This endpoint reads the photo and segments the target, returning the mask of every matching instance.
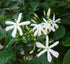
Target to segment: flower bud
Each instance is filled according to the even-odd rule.
[[[47,17],[51,16],[50,15],[51,9],[49,8],[47,13]]]

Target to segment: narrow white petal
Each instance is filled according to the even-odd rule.
[[[10,21],[6,21],[5,24],[15,24],[15,22]]]
[[[57,22],[61,20],[60,18],[55,21],[56,22]]]
[[[56,42],[49,46],[49,48],[53,48],[55,46],[59,44],[59,41],[56,41]]]
[[[7,26],[5,30],[8,31],[14,28],[14,26],[8,26],[8,28]]]
[[[21,37],[23,34],[22,29],[19,27],[18,26],[18,30],[20,34]]]
[[[14,28],[14,29],[11,36],[14,37],[16,37],[17,28]]]
[[[50,37],[46,36],[46,47],[50,46],[49,45],[49,38]]]
[[[38,36],[42,35],[41,34],[41,29],[39,29],[38,32]]]
[[[52,26],[54,28],[55,23],[53,23]]]
[[[53,21],[55,21],[55,13],[53,16]]]
[[[44,45],[39,42],[36,42],[36,46],[39,48],[46,48]]]
[[[37,26],[36,25],[33,29],[33,32],[36,28],[37,30]]]
[[[37,57],[39,57],[47,51],[45,48],[44,50],[42,50],[39,54],[38,52]]]
[[[22,22],[18,25],[26,25],[30,24],[30,21],[24,21],[26,22]]]
[[[50,31],[51,29],[54,33],[55,29],[50,25],[48,25]]]
[[[17,20],[17,23],[19,23],[21,19],[22,15],[22,13],[20,13]]]
[[[37,36],[38,32],[38,28],[34,33],[34,36]]]
[[[43,22],[44,20],[46,24],[47,22],[47,21],[44,17],[43,20]]]
[[[59,54],[58,52],[51,49],[49,49],[50,53],[55,57],[58,58]]]
[[[47,55],[48,62],[51,62],[52,60],[52,58],[49,51],[48,50]]]
[[[31,24],[31,26],[37,26],[37,24]]]
[[[43,28],[42,31],[46,36],[47,33],[47,29],[46,32]]]
[[[54,24],[55,28],[58,29],[58,25],[56,24]]]

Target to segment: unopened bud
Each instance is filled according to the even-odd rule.
[[[16,18],[15,21],[16,22],[17,22]]]
[[[23,37],[23,40],[25,40],[25,37]]]
[[[51,9],[49,7],[47,14],[48,18],[50,15]]]
[[[29,30],[28,26],[26,26],[26,29]]]
[[[43,14],[44,12],[44,16],[46,16],[46,13],[44,9]]]
[[[34,15],[37,19],[38,17],[38,16],[35,12]]]
[[[32,19],[30,20],[35,23],[36,23],[36,21]]]

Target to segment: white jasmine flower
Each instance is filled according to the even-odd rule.
[[[60,42],[58,41],[57,41],[53,44],[49,46],[49,39],[47,35],[46,38],[46,46],[45,46],[39,42],[36,42],[36,46],[39,48],[43,48],[43,49],[38,55],[37,53],[37,57],[39,57],[46,52],[47,52],[47,56],[48,62],[51,62],[52,61],[52,57],[51,54],[57,58],[58,58],[59,54],[58,52],[53,50],[54,49],[50,49],[52,48],[58,44]]]
[[[30,21],[27,21],[19,23],[21,19],[22,15],[22,13],[20,13],[17,20],[16,19],[17,22],[16,23],[11,21],[7,21],[4,23],[12,25],[7,27],[6,26],[6,31],[8,31],[12,29],[13,29],[13,31],[11,35],[12,37],[16,37],[17,29],[19,32],[21,37],[23,34],[22,30],[20,26],[25,25],[31,24],[30,23]]]
[[[42,31],[45,35],[46,34],[43,28],[42,24],[31,24],[31,26],[34,26],[33,31],[35,30],[34,35],[34,36],[38,36],[36,35],[40,36]]]
[[[52,27],[57,29],[58,27],[58,25],[56,23],[60,21],[62,19],[59,19],[55,20],[55,13],[53,16],[53,20],[50,19],[50,21],[52,25]]]
[[[54,33],[55,29],[51,26],[50,20],[49,23],[44,17],[43,20],[45,23],[41,23],[45,26],[43,26],[45,29],[45,31],[50,30],[52,30]]]

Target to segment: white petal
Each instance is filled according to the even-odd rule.
[[[19,27],[18,28],[18,29],[21,37],[23,34],[22,29]]]
[[[50,25],[48,25],[50,31],[51,29],[54,33],[55,29]]]
[[[59,41],[56,41],[56,42],[49,46],[49,48],[53,48],[55,46],[59,44]]]
[[[8,28],[7,26],[5,30],[8,31],[14,28],[14,26],[8,26]]]
[[[55,13],[53,16],[53,21],[55,21]]]
[[[33,32],[37,27],[36,25],[33,29]]]
[[[42,31],[46,36],[47,33],[47,29],[46,32],[43,28]]]
[[[31,24],[31,26],[37,26],[37,24]]]
[[[15,22],[10,21],[6,21],[5,24],[15,24]]]
[[[36,42],[36,46],[39,48],[46,48],[44,45],[39,42]]]
[[[51,62],[52,60],[52,58],[49,51],[48,50],[47,55],[48,62]]]
[[[49,45],[49,38],[50,37],[46,36],[46,47],[50,46]]]
[[[44,17],[43,20],[43,22],[44,20],[46,24],[47,22],[47,21]]]
[[[30,24],[30,21],[24,21],[26,22],[22,22],[18,25],[26,25]]]
[[[61,20],[60,18],[55,21],[56,22],[57,22]]]
[[[17,20],[17,23],[19,23],[21,19],[22,15],[22,13],[20,13]]]
[[[45,48],[44,50],[42,50],[39,54],[38,52],[37,57],[39,57],[47,51]]]
[[[38,32],[38,36],[42,35],[41,34],[41,29],[39,29]]]
[[[37,36],[38,32],[38,28],[34,33],[34,36]]]
[[[55,57],[58,58],[59,54],[58,52],[51,49],[49,49],[50,53]]]
[[[17,28],[14,28],[14,29],[11,36],[14,37],[16,37]]]
[[[56,29],[58,29],[58,25],[56,24],[54,24]]]

